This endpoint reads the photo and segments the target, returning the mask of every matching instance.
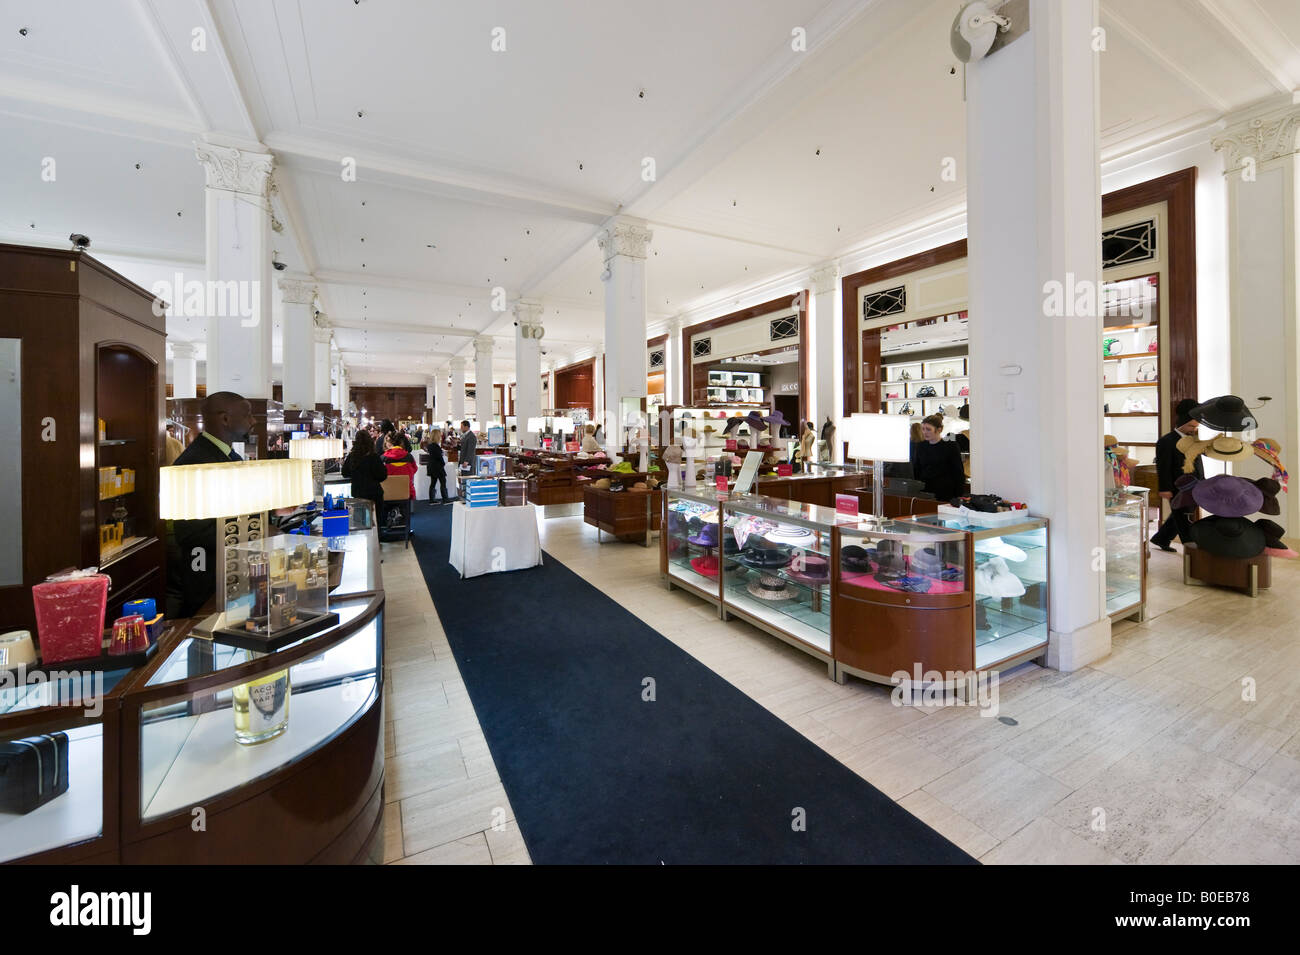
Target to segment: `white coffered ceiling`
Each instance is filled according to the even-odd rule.
[[[73,230],[93,236],[92,251],[145,285],[177,268],[203,268],[203,176],[192,147],[199,137],[276,153],[277,250],[292,276],[313,276],[355,382],[401,384],[420,381],[454,355],[470,357],[474,334],[495,335],[499,381],[513,374],[512,318],[491,308],[492,287],[544,302],[545,349],[562,360],[598,347],[603,334],[603,289],[594,234],[609,216],[623,212],[646,219],[655,234],[647,267],[650,319],[724,312],[742,291],[846,253],[900,224],[963,206],[964,125],[961,79],[946,42],[956,0],[660,0],[654,4],[461,0],[0,0],[0,240],[62,246]],[[1108,48],[1101,58],[1103,150],[1112,156],[1215,121],[1230,111],[1300,88],[1300,5],[1290,0],[1102,0]],[[178,319],[168,329],[178,339],[201,339],[201,321]],[[955,183],[938,176],[945,156],[958,160]],[[348,157],[357,163],[357,182],[344,182],[340,167]],[[794,29],[807,32],[807,52],[791,49]],[[47,156],[58,162],[55,182],[40,177]],[[504,29],[505,51],[492,50],[495,29]]]

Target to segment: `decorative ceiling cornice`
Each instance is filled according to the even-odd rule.
[[[615,256],[621,255],[631,258],[646,259],[649,244],[653,237],[653,232],[640,222],[632,220],[618,220],[601,230],[597,236],[597,244],[602,251],[607,271],[610,267],[611,261]]]
[[[282,301],[286,304],[310,305],[314,302],[317,292],[316,285],[312,282],[307,282],[288,279],[280,279],[277,284],[281,292]]]
[[[1300,105],[1279,114],[1257,117],[1228,126],[1222,135],[1210,139],[1214,150],[1226,152],[1225,175],[1238,173],[1251,166],[1257,167],[1274,160],[1297,154],[1297,135],[1300,131]]]
[[[822,294],[833,291],[838,287],[839,268],[837,263],[831,262],[812,271],[809,276],[808,283],[814,295]]]
[[[269,185],[271,172],[274,165],[274,156],[270,153],[260,153],[199,141],[195,146],[197,157],[204,167],[207,187],[256,196],[265,199],[269,199]]]

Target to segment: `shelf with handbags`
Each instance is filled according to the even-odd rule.
[[[1105,498],[1105,570],[1107,614],[1114,620],[1131,617],[1139,621],[1145,619],[1147,557],[1146,530],[1149,491],[1144,487],[1130,487],[1108,491]]]

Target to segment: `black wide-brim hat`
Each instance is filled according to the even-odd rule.
[[[872,566],[869,553],[866,549],[858,545],[845,545],[840,552],[841,562],[844,567],[850,570],[864,572],[870,571]]]
[[[739,562],[756,569],[776,569],[786,566],[791,560],[791,551],[787,548],[756,548],[748,547],[735,557]]]
[[[1209,517],[1192,523],[1188,534],[1197,547],[1215,555],[1232,558],[1252,558],[1263,552],[1266,542],[1265,532],[1252,521],[1239,517]]]
[[[1285,549],[1286,546],[1282,540],[1285,530],[1282,526],[1272,520],[1264,519],[1255,520],[1255,525],[1264,535],[1266,547],[1281,549]]]
[[[1202,403],[1191,409],[1189,418],[1220,432],[1240,432],[1257,427],[1256,420],[1241,398],[1234,395],[1224,395]]]

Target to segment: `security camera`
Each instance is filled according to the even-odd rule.
[[[287,268],[286,264],[282,262],[275,258],[273,258],[272,264],[274,269],[278,271],[283,271]]]
[[[74,251],[83,251],[89,247],[91,243],[90,238],[83,234],[78,234],[74,233],[69,236]]]

